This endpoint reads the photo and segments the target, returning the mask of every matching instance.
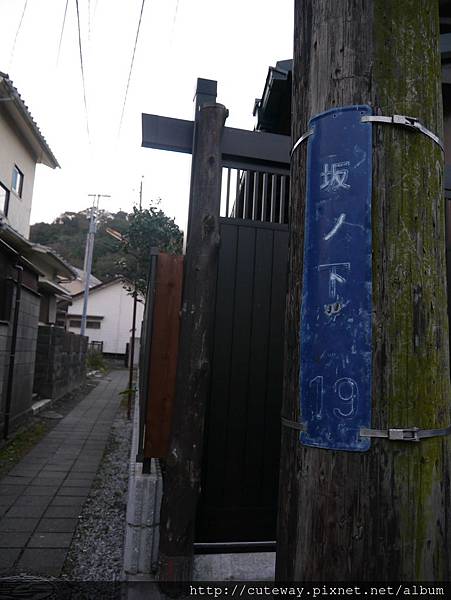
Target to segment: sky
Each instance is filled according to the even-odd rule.
[[[113,212],[120,209],[129,211],[138,203],[141,179],[143,184],[143,207],[160,197],[160,208],[184,230],[187,218],[190,165],[190,155],[141,148],[141,113],[147,113],[185,119],[193,118],[193,97],[198,77],[218,80],[218,101],[230,110],[226,126],[253,129],[255,122],[252,111],[255,98],[261,97],[268,69],[278,61],[292,57],[293,35],[293,0],[145,0],[140,29],[124,112],[121,118],[141,8],[143,0],[78,0],[85,86],[83,91],[77,20],[76,0],[68,0],[64,31],[63,24],[66,0],[0,0],[0,21],[3,25],[0,40],[0,70],[7,73],[19,91],[61,166],[57,171],[38,164],[35,181],[31,222],[51,222],[62,212],[83,210],[92,203],[89,193],[110,195],[100,199],[100,208]]]

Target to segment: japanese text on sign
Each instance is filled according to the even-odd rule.
[[[338,450],[362,451],[368,449],[370,441],[359,436],[360,427],[370,427],[371,417],[371,125],[361,122],[361,115],[372,114],[368,106],[352,106],[333,110],[314,117],[309,124],[313,132],[308,141],[308,158],[303,287],[301,318],[301,363],[300,372],[301,412],[304,430],[301,434],[301,442],[306,445]]]

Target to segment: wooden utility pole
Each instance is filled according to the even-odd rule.
[[[414,442],[373,439],[367,452],[334,451],[300,445],[298,430],[283,426],[276,575],[279,580],[331,581],[360,580],[450,580],[450,509],[449,436],[443,435]],[[372,264],[372,428],[445,428],[451,425],[444,227],[443,155],[438,145],[423,133],[392,125],[373,123]],[[438,0],[339,0],[295,0],[293,104],[293,142],[308,130],[308,118],[335,107],[360,104],[370,104],[375,115],[406,115],[415,117],[442,139],[442,116]],[[285,382],[283,416],[299,422],[299,382],[300,308],[302,292],[303,244],[307,143],[302,143],[293,156],[291,182],[290,276],[287,312]]]
[[[185,261],[181,324],[172,434],[169,454],[165,464],[163,484],[164,488],[160,521],[159,580],[169,582],[188,581],[192,579],[193,548],[197,502],[200,490],[200,484],[204,420],[210,370],[210,358],[212,338],[210,324],[211,306],[214,300],[219,242],[219,217],[222,161],[221,152],[221,137],[227,113],[226,108],[218,103],[200,108],[196,119],[193,148],[193,162],[190,199],[190,224]]]

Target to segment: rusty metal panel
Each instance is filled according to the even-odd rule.
[[[153,318],[149,366],[149,381],[145,422],[144,447],[143,458],[162,458],[166,456],[169,448],[175,387],[179,336],[183,267],[183,257],[160,253],[158,257],[153,314],[150,318]]]

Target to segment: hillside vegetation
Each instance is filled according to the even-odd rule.
[[[182,251],[183,234],[172,218],[168,217],[154,204],[146,209],[134,208],[132,213],[99,211],[94,249],[92,273],[103,282],[122,275],[137,283],[139,289],[144,290],[148,267],[148,261],[151,247],[157,247],[162,251],[178,254]],[[31,226],[30,235],[31,241],[48,246],[54,250],[73,266],[83,269],[86,239],[89,225],[90,208],[79,212],[65,212],[51,223],[37,223]],[[117,241],[106,232],[107,227],[113,229],[123,236],[124,242]]]

